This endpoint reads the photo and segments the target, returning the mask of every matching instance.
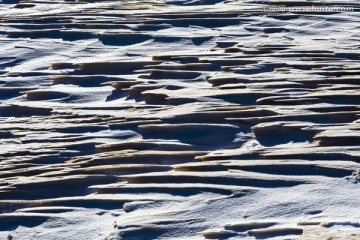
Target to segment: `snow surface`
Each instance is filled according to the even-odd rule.
[[[1,0],[0,9],[0,239],[46,240],[135,239],[360,239],[360,197],[359,95],[360,53],[359,4],[356,0],[343,1],[159,0],[104,1],[96,0],[73,1]],[[304,6],[332,6],[353,7],[352,12],[262,12],[269,5]]]

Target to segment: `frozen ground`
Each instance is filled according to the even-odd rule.
[[[360,34],[359,1],[309,1],[186,0],[103,1],[97,0],[73,1],[1,0],[0,7],[0,238],[9,240],[170,239],[333,239],[360,239],[360,170],[360,123],[359,119],[360,87]],[[308,12],[276,13],[262,12],[263,7],[277,4],[291,6],[345,6],[354,8],[354,12]]]

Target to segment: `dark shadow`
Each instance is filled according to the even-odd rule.
[[[128,34],[117,34],[119,35],[114,34],[102,35],[99,36],[99,40],[105,45],[118,46],[126,46],[136,44],[152,39],[152,36],[143,34],[134,34],[130,33]]]

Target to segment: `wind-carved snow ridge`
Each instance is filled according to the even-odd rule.
[[[360,239],[359,183],[360,155],[359,89],[360,59],[359,2],[355,1],[251,1],[221,0],[69,1],[3,0],[0,6],[0,177],[0,239],[52,240],[65,239],[185,239]],[[288,6],[304,6],[351,7],[353,11],[341,12],[263,12],[275,5]]]

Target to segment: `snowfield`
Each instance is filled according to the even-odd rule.
[[[340,240],[360,239],[360,122],[359,117],[360,91],[360,2],[353,0],[342,1],[218,0],[132,0],[127,1],[87,0],[80,1],[0,0],[0,238],[11,240],[71,240],[230,239],[265,239]],[[278,7],[340,7],[349,11],[296,12],[272,11]]]

